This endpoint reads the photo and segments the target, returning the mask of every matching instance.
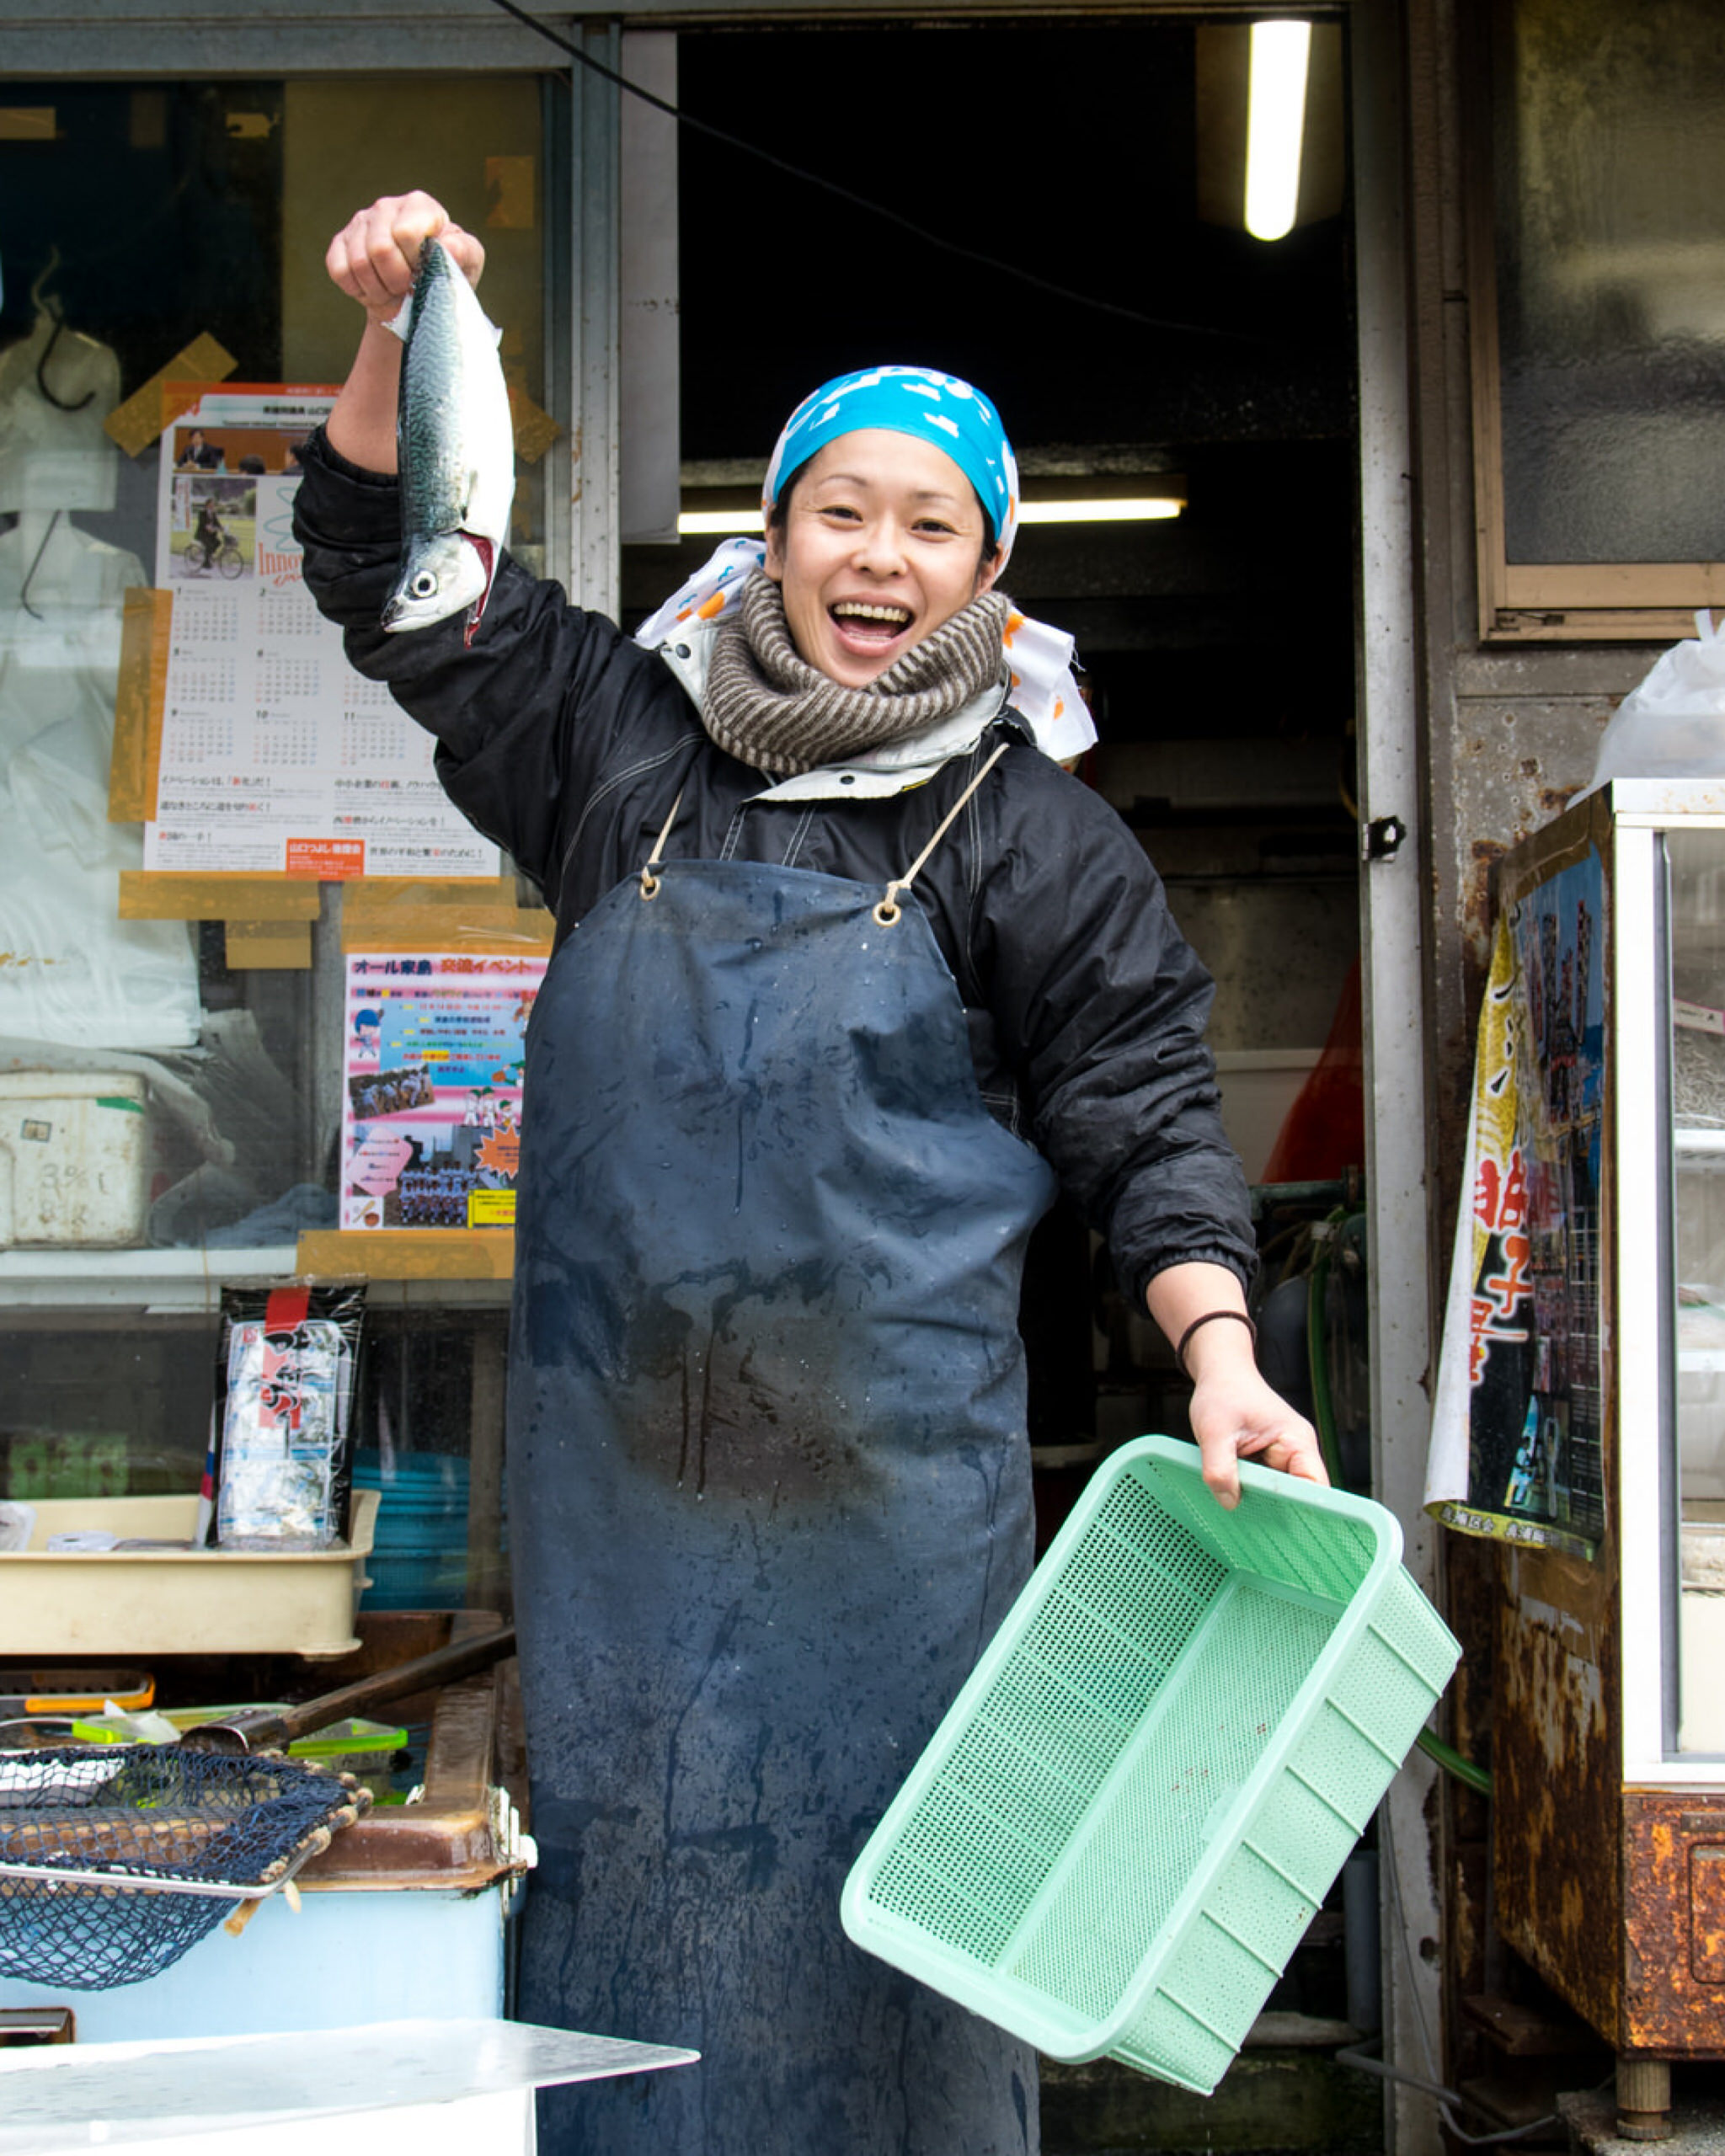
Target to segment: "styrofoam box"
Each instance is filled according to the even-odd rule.
[[[119,1247],[139,1243],[144,1236],[147,1194],[147,1108],[144,1081],[131,1072],[28,1072],[0,1074],[0,1246]]]
[[[1229,1139],[1241,1156],[1249,1182],[1259,1182],[1285,1119],[1322,1052],[1319,1048],[1284,1047],[1265,1049],[1220,1051],[1215,1054],[1222,1121]]]
[[[355,1492],[349,1545],[328,1550],[275,1553],[206,1549],[50,1553],[49,1537],[76,1529],[99,1529],[129,1540],[185,1540],[195,1531],[197,1496],[40,1501],[29,1546],[0,1558],[0,1636],[10,1656],[141,1656],[167,1653],[289,1652],[318,1659],[339,1657],[359,1646],[354,1620],[373,1538],[379,1498],[376,1491]]]

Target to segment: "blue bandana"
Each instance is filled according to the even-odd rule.
[[[993,526],[1003,556],[1009,552],[1015,535],[1018,503],[1018,477],[1012,451],[992,404],[966,382],[932,370],[891,366],[868,369],[830,380],[804,401],[787,422],[767,468],[763,506],[770,510],[785,482],[830,441],[855,430],[876,429],[898,432],[932,444],[946,453],[969,480]]]

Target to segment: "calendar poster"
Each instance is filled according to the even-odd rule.
[[[350,953],[347,958],[340,1225],[344,1230],[513,1226],[520,1140],[525,1028],[547,963],[544,953]]]
[[[339,631],[320,615],[303,584],[302,553],[291,530],[298,447],[329,411],[334,389],[228,384],[207,389],[164,433],[158,507],[156,584],[173,596],[155,820],[146,825],[145,867],[156,870],[286,873],[333,879],[366,875],[441,878],[496,876],[500,857],[449,803],[433,771],[434,739],[401,711],[384,686],[365,680],[346,663]]]

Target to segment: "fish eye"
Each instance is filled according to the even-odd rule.
[[[422,570],[414,576],[409,587],[410,594],[414,598],[423,600],[434,596],[438,590],[438,579],[434,574],[427,570]]]

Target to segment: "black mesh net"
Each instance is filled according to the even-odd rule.
[[[0,1975],[75,1990],[101,1990],[147,1979],[168,1967],[246,1898],[270,1891],[358,1815],[368,1798],[344,1777],[275,1757],[231,1757],[165,1745],[0,1752]]]

